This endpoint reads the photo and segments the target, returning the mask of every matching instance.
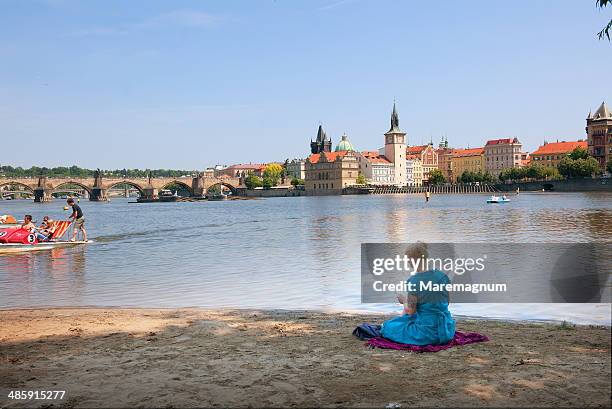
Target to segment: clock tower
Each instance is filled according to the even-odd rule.
[[[406,133],[402,132],[399,126],[399,119],[395,104],[394,102],[391,118],[391,127],[389,131],[385,133],[385,156],[394,166],[394,172],[393,181],[394,185],[402,186],[407,183],[406,174]]]

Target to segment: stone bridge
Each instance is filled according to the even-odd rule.
[[[234,194],[242,182],[239,178],[223,177],[211,177],[200,174],[194,177],[181,177],[173,178],[165,177],[131,178],[105,177],[99,172],[92,178],[55,178],[43,176],[32,178],[20,178],[0,177],[0,189],[6,185],[19,186],[33,193],[35,202],[51,201],[53,198],[52,193],[63,192],[62,185],[68,189],[67,185],[78,186],[87,192],[91,201],[104,201],[108,199],[107,194],[108,190],[118,185],[128,185],[136,189],[142,197],[155,198],[160,190],[174,184],[182,185],[189,192],[192,197],[203,197],[212,186],[220,185],[229,188]]]

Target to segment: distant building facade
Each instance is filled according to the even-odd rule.
[[[423,169],[421,157],[418,155],[406,155],[406,186],[412,186],[417,187],[423,185]]]
[[[394,166],[385,156],[376,151],[365,151],[361,152],[356,152],[356,156],[359,164],[359,170],[369,184],[376,185],[390,185],[394,184]]]
[[[485,174],[485,167],[484,148],[480,147],[481,148],[461,149],[455,149],[451,157],[451,165],[453,172],[453,181],[458,182],[462,174],[466,171],[476,173],[480,172]]]
[[[323,152],[309,155],[305,163],[305,188],[307,195],[337,195],[342,194],[342,189],[356,184],[356,180],[359,172],[359,164],[354,151],[340,151],[336,152]]]
[[[448,182],[452,182],[454,179],[454,174],[451,160],[454,149],[450,148],[448,142],[448,138],[443,138],[439,144],[438,148],[436,149],[436,153],[438,157],[438,168],[442,173],[444,177]]]
[[[491,140],[487,141],[484,147],[485,169],[488,172],[496,178],[503,169],[522,167],[527,159],[527,154],[522,151],[522,145],[516,136],[515,138],[507,138]]]
[[[240,178],[248,176],[250,174],[252,174],[259,177],[263,177],[263,172],[267,165],[265,164],[250,164],[238,164],[232,165],[228,167],[217,172],[217,177],[226,176]]]
[[[602,170],[605,170],[607,163],[612,159],[612,113],[605,102],[603,102],[594,114],[589,113],[586,121],[587,125],[586,127],[588,147],[588,153],[598,161]]]
[[[531,160],[532,163],[550,167],[557,167],[560,161],[571,152],[578,147],[588,150],[588,145],[587,141],[572,141],[568,142],[562,141],[564,142],[545,142],[535,151],[530,154]]]
[[[305,179],[305,165],[306,161],[303,159],[294,159],[287,162],[286,167],[287,174],[289,179],[297,178],[298,179]]]
[[[330,138],[328,138],[326,134],[321,125],[320,124],[317,132],[317,136],[315,140],[310,142],[311,152],[312,154],[316,154],[324,152],[331,152],[332,146],[332,142]]]
[[[426,145],[412,146],[407,148],[406,153],[408,155],[416,155],[420,159],[422,168],[422,184],[428,184],[429,180],[429,173],[433,170],[438,168],[438,155],[436,151],[433,147],[433,143]]]

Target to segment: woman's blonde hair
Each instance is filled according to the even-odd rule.
[[[428,259],[428,253],[427,244],[421,241],[417,241],[417,242],[410,245],[405,251],[405,255],[412,259],[417,259],[421,258]]]

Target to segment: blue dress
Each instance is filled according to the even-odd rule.
[[[407,283],[413,283],[417,291],[409,291],[407,294],[417,296],[416,313],[403,315],[384,322],[381,331],[383,337],[398,343],[417,345],[429,345],[446,344],[453,339],[455,332],[455,322],[448,309],[448,291],[437,292],[420,289],[420,282],[431,282],[435,284],[446,284],[451,282],[444,273],[438,270],[430,270],[418,273],[409,279]]]

